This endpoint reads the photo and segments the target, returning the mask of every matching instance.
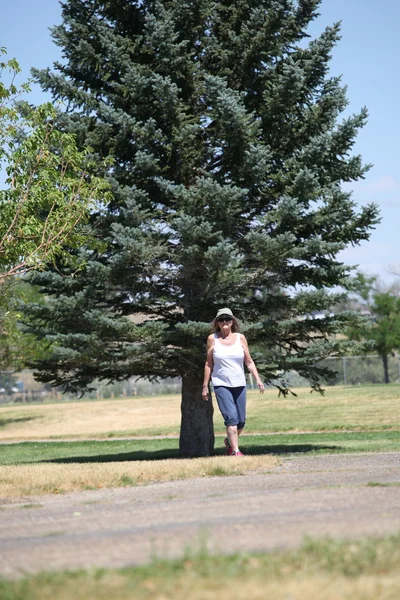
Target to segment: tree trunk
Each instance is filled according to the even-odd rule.
[[[384,370],[384,382],[386,383],[390,383],[388,365],[388,355],[383,353],[382,358]]]
[[[182,377],[181,429],[180,432],[180,455],[183,457],[196,457],[209,456],[213,455],[214,447],[213,408],[211,395],[208,401],[204,401],[201,395],[202,389],[202,374],[197,375],[192,373]]]

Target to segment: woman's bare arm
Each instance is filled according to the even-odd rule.
[[[240,333],[240,339],[244,352],[244,360],[247,367],[250,373],[255,377],[260,393],[264,393],[265,389],[264,384],[261,379],[259,375],[255,364],[250,354],[247,341],[244,335]]]
[[[207,340],[207,353],[205,365],[204,370],[204,377],[203,382],[202,395],[203,399],[207,401],[209,396],[208,387],[212,372],[213,368],[213,360],[214,340],[214,336],[210,335]]]

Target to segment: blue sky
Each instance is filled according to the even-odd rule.
[[[357,264],[363,271],[379,275],[385,283],[400,279],[390,275],[390,270],[400,270],[400,244],[398,230],[400,211],[400,156],[397,146],[400,135],[400,121],[398,114],[400,83],[398,63],[400,59],[400,38],[397,33],[400,20],[400,1],[395,0],[322,0],[319,19],[311,25],[309,32],[314,38],[324,27],[342,20],[342,38],[334,51],[331,63],[331,74],[342,75],[344,84],[348,85],[349,113],[357,112],[364,104],[369,110],[368,124],[359,134],[354,152],[362,154],[364,161],[374,165],[365,180],[352,185],[353,197],[360,205],[373,201],[380,205],[382,221],[373,233],[369,241],[356,248],[349,248],[340,255],[344,263]],[[58,0],[14,0],[2,3],[0,11],[0,45],[7,48],[9,57],[16,56],[23,70],[23,80],[27,78],[31,67],[45,68],[60,57],[60,50],[52,41],[49,31],[50,26],[60,23],[61,9]],[[30,95],[30,102],[39,103],[49,100],[36,85]]]

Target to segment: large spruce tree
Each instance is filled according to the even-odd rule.
[[[320,320],[304,319],[304,315],[338,303],[337,286],[346,287],[350,269],[336,259],[341,249],[367,239],[378,218],[375,205],[358,208],[340,185],[362,178],[367,169],[360,157],[351,154],[357,131],[366,121],[366,110],[343,120],[340,116],[348,102],[339,78],[329,75],[329,57],[339,37],[339,25],[328,27],[317,40],[309,40],[305,29],[317,15],[319,0],[67,0],[63,3],[62,24],[53,30],[54,41],[62,48],[64,61],[35,74],[44,89],[65,102],[65,112],[59,116],[60,127],[76,134],[80,144],[92,146],[99,161],[110,154],[116,160],[109,174],[114,198],[90,219],[93,231],[101,244],[97,250],[81,248],[82,269],[74,272],[63,263],[33,277],[50,300],[44,306],[30,305],[27,309],[31,330],[55,343],[50,357],[36,365],[39,379],[71,389],[85,390],[94,379],[119,380],[136,376],[153,378],[182,377],[182,420],[180,446],[182,456],[210,455],[213,451],[212,405],[200,398],[207,332],[217,308],[228,305],[241,320],[263,377],[270,381],[277,369],[299,371],[318,389],[320,372],[318,360],[341,351],[332,335],[348,324],[348,313]]]

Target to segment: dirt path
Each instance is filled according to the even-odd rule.
[[[142,487],[73,493],[62,496],[48,496],[0,505],[0,575],[14,576],[23,571],[30,573],[45,569],[98,566],[117,567],[145,562],[153,556],[173,557],[180,555],[188,545],[194,549],[202,544],[211,550],[224,552],[266,550],[297,545],[305,534],[316,536],[329,535],[352,537],[368,534],[380,535],[400,531],[400,453],[344,455],[283,459],[282,465],[268,474],[204,479],[163,483]]]

